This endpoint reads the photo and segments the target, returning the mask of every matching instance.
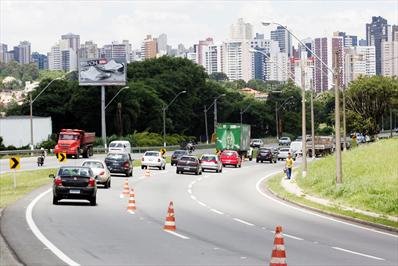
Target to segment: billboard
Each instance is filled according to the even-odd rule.
[[[79,66],[79,85],[84,86],[90,86],[113,85],[126,85],[126,76],[127,66],[125,60],[115,59],[106,59],[102,58],[100,59],[80,59]]]

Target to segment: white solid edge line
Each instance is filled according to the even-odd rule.
[[[385,259],[369,255],[362,253],[356,252],[349,250],[337,247],[332,247],[333,249],[342,251],[350,253],[357,255],[358,255],[370,258],[377,260],[382,260],[384,261]]]
[[[196,200],[198,204],[202,205],[202,206],[206,207],[208,206],[204,203],[200,201]]]
[[[284,233],[283,232],[283,236],[287,236],[286,237],[298,240],[305,240],[299,237],[294,236]]]
[[[211,209],[209,210],[218,214],[223,215],[224,213],[218,210],[214,209]]]
[[[297,207],[291,205],[280,200],[274,198],[261,191],[260,186],[261,182],[269,177],[278,173],[280,172],[278,171],[269,174],[259,180],[256,185],[256,188],[259,193],[265,197],[273,201],[290,208],[294,209],[298,211],[316,216],[325,219],[339,223],[346,225],[347,225],[365,230],[377,233],[398,238],[398,235],[396,235],[384,232],[369,228],[358,225],[343,221],[339,220],[311,211]]]
[[[66,255],[60,250],[51,242],[43,235],[36,225],[32,217],[32,212],[35,205],[45,194],[49,193],[52,189],[48,189],[48,190],[42,193],[35,198],[28,206],[26,212],[26,220],[31,230],[38,239],[52,252],[60,259],[68,265],[74,266],[78,266],[81,265],[74,261]]]
[[[189,196],[192,197],[190,198],[196,201],[196,197],[193,195]]]
[[[189,237],[182,235],[173,231],[167,230],[163,230],[166,232],[181,238],[184,239],[191,239]]]
[[[190,194],[192,194],[192,191],[193,190],[189,189],[186,191]]]
[[[233,218],[233,220],[234,220],[241,223],[251,226],[254,226],[254,224],[248,222],[240,219],[238,218]]]

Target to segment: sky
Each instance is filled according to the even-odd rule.
[[[45,53],[49,52],[51,47],[60,39],[63,34],[69,33],[80,34],[81,43],[91,39],[101,47],[114,41],[129,40],[134,49],[139,48],[147,34],[157,37],[162,33],[167,33],[168,43],[175,47],[180,43],[188,47],[208,37],[213,37],[214,41],[220,43],[228,39],[230,26],[240,18],[252,24],[255,32],[266,34],[264,38],[270,38],[269,32],[276,26],[263,27],[261,21],[271,21],[285,25],[300,39],[332,36],[333,32],[340,31],[366,39],[365,23],[371,23],[371,16],[381,16],[388,20],[388,24],[398,24],[398,1],[388,0],[331,0],[303,1],[299,0],[247,1],[232,0],[226,1],[174,1],[94,0],[58,0],[36,1],[0,0],[0,42],[8,45],[10,50],[24,40],[31,42],[31,50]]]

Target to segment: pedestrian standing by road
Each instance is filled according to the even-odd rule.
[[[285,170],[286,170],[287,179],[291,179],[291,176],[293,164],[293,160],[290,152],[289,151],[288,156],[286,160]]]

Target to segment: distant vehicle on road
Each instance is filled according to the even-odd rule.
[[[260,148],[258,151],[256,159],[257,164],[259,162],[269,161],[271,163],[276,163],[278,158],[277,159],[277,154],[273,152],[274,151],[270,148]]]
[[[111,173],[119,173],[124,174],[128,177],[133,175],[133,160],[131,157],[130,153],[108,153],[105,159],[105,163]]]
[[[119,140],[115,141],[112,141],[109,145],[109,152],[122,152],[131,153],[131,145],[129,141]]]
[[[146,169],[149,167],[155,167],[159,169],[159,170],[163,169],[164,170],[166,166],[166,161],[161,152],[157,151],[146,151],[142,157],[141,160],[141,169]]]
[[[59,134],[58,142],[54,149],[54,153],[57,155],[62,152],[68,156],[73,156],[78,159],[82,154],[84,158],[88,158],[93,155],[93,145],[95,141],[95,133],[90,133],[83,130],[77,129],[61,129],[61,131]]]
[[[82,163],[82,166],[90,167],[93,172],[96,179],[97,184],[102,184],[106,188],[110,188],[111,186],[111,175],[104,161],[98,160],[87,160]]]
[[[96,206],[96,197],[97,187],[94,173],[93,172],[90,167],[80,166],[64,166],[60,167],[56,175],[50,174],[49,177],[54,179],[53,182],[53,204],[57,205],[60,200],[65,199],[81,199],[88,200],[92,206]]]
[[[227,165],[232,165],[236,167],[241,167],[241,158],[238,153],[237,151],[229,150],[224,150],[221,154],[220,156],[221,162],[224,168]]]
[[[180,158],[185,155],[189,155],[188,151],[186,150],[176,150],[172,153],[171,160],[171,166],[176,165],[177,165],[177,163]]]
[[[263,146],[263,141],[260,139],[252,139],[250,143],[250,146],[254,148],[261,148],[259,147]]]
[[[314,138],[315,156],[322,156],[327,155],[333,153],[333,152],[335,148],[335,141],[333,137],[331,136],[315,136]],[[312,141],[308,141],[306,145],[306,148],[309,156],[312,157],[313,152],[312,149]]]
[[[222,164],[220,159],[218,155],[210,154],[203,154],[200,159],[200,162],[202,167],[202,171],[209,170],[214,170],[218,173],[221,173],[222,171]]]
[[[196,156],[182,156],[178,161],[176,169],[176,173],[178,174],[186,172],[191,172],[196,174],[197,175],[201,175],[202,173],[202,167],[199,160]]]
[[[297,155],[297,156],[302,155],[302,141],[299,141],[295,140],[297,141],[292,141],[290,144],[290,150]]]
[[[288,153],[290,153],[292,157],[293,160],[296,160],[297,157],[298,156],[289,149],[291,148],[285,147],[281,148],[279,150],[278,156],[278,160],[284,160],[288,157]]]
[[[279,145],[282,145],[289,146],[291,142],[291,139],[288,137],[281,137],[279,140]]]

